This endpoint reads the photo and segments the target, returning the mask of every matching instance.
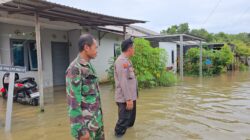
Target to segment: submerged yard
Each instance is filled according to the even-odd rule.
[[[173,139],[177,140],[194,139],[208,139],[243,140],[250,139],[250,73],[247,72],[237,73],[230,73],[216,77],[204,78],[204,79],[185,77],[184,82],[172,87],[147,89],[141,90],[137,108],[137,119],[134,128],[130,128],[122,139],[127,140],[160,140]],[[66,108],[66,99],[64,87],[57,87],[46,91],[46,104],[45,113],[40,113],[38,107],[26,106],[15,103],[13,110],[13,122],[11,134],[4,133],[4,122],[6,105],[6,101],[0,99],[0,140],[53,140],[57,139],[64,140],[72,139],[69,132],[69,123]],[[104,114],[105,132],[107,140],[116,140],[113,131],[117,118],[117,107],[114,102],[114,93],[111,86],[107,85],[101,85],[102,103]]]

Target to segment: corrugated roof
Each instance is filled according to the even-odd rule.
[[[183,41],[204,41],[206,40],[200,37],[195,36],[187,34],[174,34],[172,35],[163,35],[147,36],[143,37],[143,38],[151,40],[160,41],[178,41],[180,40],[180,36],[183,36]]]
[[[152,46],[156,47],[156,45],[157,47],[159,42],[174,42],[178,44],[180,44],[180,38],[182,35],[183,39],[182,43],[185,45],[190,45],[194,43],[196,42],[194,41],[198,41],[200,42],[205,41],[205,39],[191,35],[185,34],[176,34],[172,35],[163,35],[149,36],[141,37],[144,38],[150,41]]]
[[[5,11],[6,11],[10,14],[19,14],[30,15],[34,15],[34,12],[38,12],[40,17],[47,18],[54,21],[63,21],[77,23],[83,26],[95,26],[116,25],[127,25],[137,23],[145,23],[145,21],[117,17],[96,13],[63,5],[56,3],[46,1],[42,0],[11,0],[4,3],[0,4],[0,10]]]
[[[148,36],[153,35],[160,35],[160,33],[154,31],[143,27],[134,25],[130,25],[129,27],[134,28],[132,29],[138,30],[138,31],[148,35]]]

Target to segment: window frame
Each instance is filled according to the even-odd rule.
[[[31,53],[31,48],[30,44],[33,43],[34,43],[36,49],[36,41],[29,41],[28,45],[29,44],[30,45],[25,46],[27,47],[28,55],[28,60],[29,64],[28,62],[29,66],[29,69],[32,71],[37,71],[38,69],[38,64],[37,64],[37,68],[34,68],[32,61],[33,61],[35,60],[32,60]],[[39,62],[35,62],[37,63]]]
[[[11,38],[10,41],[10,46],[11,64],[14,66],[13,45],[15,41],[18,42],[18,41],[23,42],[24,52],[23,50],[24,56],[24,67],[26,67],[26,70],[29,71],[37,71],[38,69],[39,68],[34,68],[32,65],[32,60],[29,59],[31,59],[30,56],[31,58],[30,51],[30,45],[28,44],[33,43],[37,44],[36,43],[36,41],[34,40],[19,39],[15,39]]]
[[[171,52],[171,59],[173,65],[175,62],[175,51],[173,49]]]
[[[122,55],[121,44],[115,43],[114,43],[114,49],[113,47],[114,51],[114,57],[118,57],[121,53]],[[116,50],[119,48],[120,50],[120,54],[117,54]]]

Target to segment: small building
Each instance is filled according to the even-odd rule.
[[[157,47],[162,48],[166,50],[168,60],[166,64],[167,69],[175,71],[176,73],[179,69],[181,77],[183,78],[183,61],[185,52],[190,48],[189,46],[203,47],[201,45],[203,42],[204,44],[204,39],[194,36],[186,34],[176,34],[172,35],[166,35],[150,36],[142,37],[150,41],[152,47]]]
[[[185,55],[187,51],[191,48],[200,48],[202,43],[202,47],[206,49],[216,50],[220,50],[224,45],[224,43],[208,43],[204,42],[204,39],[192,35],[184,34],[176,34],[172,35],[165,35],[153,36],[143,37],[146,39],[150,41],[152,46],[153,47],[157,47],[165,49],[167,54],[168,59],[166,65],[168,70],[172,70],[175,72],[177,72],[180,68],[180,55],[181,57],[180,49],[180,45],[183,45],[183,56]],[[183,36],[183,40],[181,43],[180,39],[180,36]]]

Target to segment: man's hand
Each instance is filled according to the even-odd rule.
[[[133,108],[133,101],[132,100],[128,100],[127,102],[126,100],[126,109],[128,110],[132,110]]]
[[[81,135],[80,140],[90,140],[90,136],[88,131],[85,135],[86,136],[82,136]]]

